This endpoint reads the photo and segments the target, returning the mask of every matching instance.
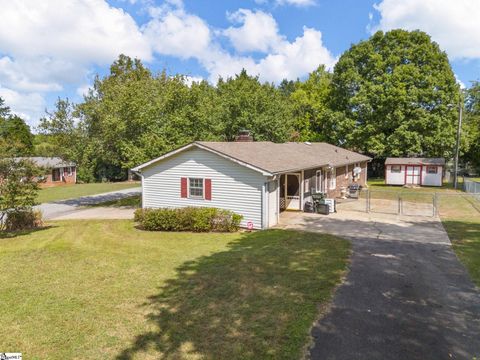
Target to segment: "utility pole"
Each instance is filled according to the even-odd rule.
[[[459,153],[460,139],[461,135],[462,117],[462,97],[460,92],[459,101],[459,114],[457,131],[456,146],[455,152],[454,167],[454,188],[457,189],[458,183],[458,169]]]

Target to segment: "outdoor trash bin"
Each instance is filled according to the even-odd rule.
[[[328,215],[330,212],[330,208],[328,204],[317,204],[316,207],[316,212],[319,214]]]
[[[306,202],[304,207],[304,211],[308,213],[313,213],[314,211],[314,204],[311,202]]]

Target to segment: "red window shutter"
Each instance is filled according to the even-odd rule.
[[[182,177],[181,180],[181,197],[183,198],[187,198],[187,178]]]
[[[211,200],[212,196],[211,189],[211,179],[205,179],[204,183],[205,189],[205,200]]]

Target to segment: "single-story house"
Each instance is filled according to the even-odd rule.
[[[32,161],[36,165],[41,168],[45,169],[45,173],[39,180],[41,179],[40,186],[45,187],[49,187],[61,185],[66,184],[76,184],[76,165],[74,162],[66,161],[58,157],[24,157],[19,159],[27,159]]]
[[[303,210],[306,202],[312,200],[311,195],[316,192],[324,192],[330,197],[340,196],[342,189],[354,182],[364,186],[366,184],[367,164],[369,157],[325,143],[300,143],[246,142],[198,142],[191,143],[132,169],[142,177],[142,207],[149,208],[203,206],[227,209],[243,215],[242,226],[263,229],[273,226],[278,222],[280,212],[284,210]]]
[[[385,183],[388,185],[407,185],[430,186],[442,186],[445,167],[445,158],[387,158],[385,162]]]

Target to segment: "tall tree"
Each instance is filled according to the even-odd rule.
[[[0,98],[0,139],[5,146],[8,146],[9,150],[11,156],[27,156],[32,154],[34,137],[29,127],[23,119],[18,116],[11,113],[9,107],[5,105],[4,100]]]
[[[336,112],[331,109],[331,90],[332,74],[326,70],[324,65],[320,65],[316,70],[309,74],[308,78],[303,82],[297,82],[295,91],[291,93],[290,98],[292,103],[295,122],[295,128],[298,133],[298,140],[303,141],[324,141],[339,145],[343,133],[339,127],[345,124],[342,113]]]
[[[465,91],[465,115],[462,130],[462,142],[463,158],[464,162],[473,166],[477,172],[480,172],[480,93],[480,82],[474,82],[470,88]]]
[[[267,140],[277,142],[287,141],[291,136],[293,131],[292,116],[290,104],[274,85],[267,83],[261,84],[257,77],[249,76],[244,69],[240,74],[226,80],[220,79],[217,84],[218,104],[216,115],[216,122],[221,127],[221,131],[220,135],[223,140],[230,141],[234,140],[240,130],[245,129],[250,130],[256,140]]]
[[[458,103],[459,89],[446,54],[439,47],[426,33],[419,31],[392,30],[386,33],[379,31],[368,40],[354,45],[341,56],[335,67],[332,81],[333,103],[334,108],[345,113],[343,138],[345,143],[369,154],[382,157],[389,156],[416,155],[451,157],[455,145],[456,104]]]

